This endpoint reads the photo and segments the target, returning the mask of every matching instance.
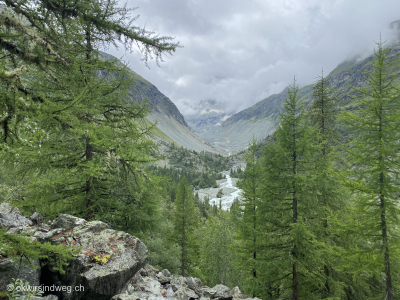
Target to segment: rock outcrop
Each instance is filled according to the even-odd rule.
[[[192,300],[196,299],[201,300],[239,300],[243,299],[250,300],[257,300],[257,298],[251,298],[246,295],[241,293],[237,286],[231,290],[226,286],[219,284],[212,288],[202,285],[201,279],[190,277],[185,277],[178,275],[172,275],[167,269],[160,271],[149,265],[147,265],[136,273],[136,274],[127,284],[123,290],[123,292],[112,297],[111,300]]]
[[[161,271],[147,264],[148,254],[147,247],[138,239],[124,232],[110,229],[108,225],[99,221],[88,221],[69,215],[60,215],[55,221],[46,224],[42,216],[36,212],[29,218],[21,216],[18,210],[14,209],[8,204],[2,203],[0,207],[0,224],[7,224],[8,233],[17,233],[26,232],[33,239],[42,243],[49,242],[54,245],[70,246],[79,250],[75,260],[71,261],[65,269],[65,274],[61,274],[48,266],[39,267],[39,261],[35,263],[38,267],[33,269],[25,265],[20,268],[13,259],[0,257],[0,291],[5,291],[7,284],[11,283],[13,278],[19,278],[29,282],[31,286],[54,287],[50,290],[53,295],[31,298],[37,300],[55,300],[59,299],[68,300],[142,300],[185,300],[196,299],[200,300],[213,299],[229,300],[250,299],[249,297],[241,293],[238,286],[231,290],[223,285],[217,285],[212,288],[202,285],[201,279],[196,278],[173,275],[166,269]]]
[[[20,269],[10,258],[0,258],[0,291],[5,291],[6,285],[12,282],[12,278],[20,278],[34,286],[42,285],[46,286],[67,287],[55,293],[62,299],[108,300],[123,289],[131,278],[147,263],[148,255],[147,247],[138,239],[124,232],[110,229],[108,225],[99,221],[87,222],[83,219],[63,214],[50,224],[45,224],[41,214],[35,213],[29,218],[14,214],[15,210],[8,204],[1,204],[0,209],[0,225],[9,229],[7,233],[18,233],[25,232],[41,243],[49,242],[55,245],[61,244],[65,246],[70,246],[81,250],[76,256],[76,260],[71,261],[65,269],[65,274],[61,274],[46,266],[39,269],[31,269],[28,265]]]
[[[138,239],[124,232],[110,229],[107,224],[99,221],[93,221],[84,223],[66,231],[61,232],[50,238],[52,244],[56,244],[71,245],[75,247],[82,247],[76,259],[69,264],[64,275],[50,270],[49,274],[52,278],[52,282],[57,285],[77,286],[82,287],[78,291],[66,292],[62,292],[62,299],[108,300],[114,295],[120,292],[130,278],[147,263],[148,255],[147,247]],[[63,215],[60,218],[70,218],[73,216]]]

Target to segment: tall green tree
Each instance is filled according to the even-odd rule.
[[[235,252],[231,246],[234,242],[235,222],[230,213],[222,210],[217,213],[217,215],[209,218],[203,226],[197,228],[195,234],[199,241],[200,262],[199,265],[206,284],[210,286],[214,286],[217,284],[223,284],[232,288],[242,284],[243,277],[243,273],[234,267],[234,262]]]
[[[246,271],[244,287],[246,292],[253,297],[261,297],[260,290],[260,283],[258,278],[259,274],[258,270],[259,266],[257,254],[259,255],[261,234],[260,236],[260,213],[258,208],[260,207],[260,178],[261,166],[259,160],[256,156],[256,152],[258,145],[257,141],[254,136],[249,143],[248,151],[245,154],[246,168],[237,184],[242,190],[242,198],[241,205],[238,206],[242,217],[237,219],[237,234],[235,238],[237,242],[235,246],[238,269]]]
[[[260,255],[262,273],[260,272],[265,288],[262,297],[271,299],[284,298],[291,298],[295,300],[315,297],[312,292],[318,289],[323,284],[318,269],[321,264],[315,232],[316,219],[320,212],[317,198],[315,194],[315,173],[312,155],[315,151],[315,144],[312,140],[316,132],[307,120],[304,104],[299,101],[298,92],[298,87],[295,80],[288,90],[288,95],[284,105],[284,112],[280,114],[281,121],[276,131],[276,142],[271,144],[264,150],[263,159],[262,184],[261,189],[263,197],[260,212],[263,217],[262,222],[264,226],[261,237],[264,242],[262,246],[263,251]]]
[[[311,120],[311,124],[316,127],[314,142],[318,148],[313,157],[316,170],[316,176],[315,180],[319,184],[314,188],[318,199],[318,204],[321,208],[319,218],[321,223],[316,229],[316,233],[318,237],[318,241],[324,242],[325,246],[325,253],[322,257],[323,263],[323,272],[326,278],[325,284],[321,289],[321,298],[336,297],[343,295],[343,288],[342,279],[338,276],[337,261],[334,260],[335,256],[331,254],[333,246],[338,245],[338,241],[335,237],[331,230],[333,224],[329,224],[328,218],[332,213],[337,215],[341,213],[345,205],[345,192],[339,178],[334,176],[337,163],[337,153],[332,149],[338,134],[336,130],[337,119],[336,106],[337,100],[327,78],[322,75],[318,79],[313,88],[312,97],[313,102],[309,108],[308,114]]]
[[[70,0],[64,1],[54,0],[50,1],[40,0],[1,0],[4,5],[0,18],[0,29],[1,33],[0,48],[2,54],[0,59],[4,72],[0,72],[0,80],[2,84],[2,99],[0,103],[3,114],[0,119],[2,141],[16,140],[19,136],[18,132],[25,127],[26,118],[41,115],[50,119],[55,118],[59,119],[60,111],[64,112],[83,97],[87,90],[77,93],[78,98],[59,99],[63,97],[51,98],[33,85],[29,83],[28,77],[35,78],[37,72],[43,72],[52,78],[54,90],[67,89],[68,82],[60,80],[54,72],[59,68],[64,74],[73,71],[76,59],[81,60],[83,55],[90,55],[92,49],[107,48],[109,44],[117,46],[122,43],[126,49],[131,50],[133,45],[137,45],[142,53],[145,63],[154,57],[158,63],[163,60],[163,54],[172,54],[180,44],[172,42],[172,37],[159,36],[152,32],[139,27],[133,24],[137,17],[131,17],[132,10],[125,7],[118,7],[118,1],[112,0],[90,0],[78,1]],[[35,75],[28,74],[35,71]]]
[[[178,188],[177,195],[175,200],[174,225],[174,239],[179,245],[181,252],[181,272],[182,276],[187,275],[187,270],[190,258],[190,254],[192,239],[192,235],[194,227],[195,221],[195,208],[193,196],[193,192],[188,183],[186,177],[183,177],[180,182]]]
[[[127,67],[113,58],[105,57],[98,50],[118,41],[124,42],[128,50],[134,41],[142,45],[146,60],[153,52],[158,62],[162,57],[162,53],[170,53],[174,47],[172,43],[167,42],[170,38],[150,37],[153,35],[132,25],[135,18],[130,17],[131,10],[117,6],[118,2],[109,0],[99,1],[94,0],[75,3],[67,1],[49,4],[38,0],[33,4],[28,1],[6,1],[8,6],[28,20],[27,25],[23,21],[12,27],[15,31],[28,30],[23,26],[28,26],[40,36],[49,36],[48,25],[55,33],[47,38],[52,42],[55,38],[61,41],[54,45],[66,63],[49,63],[35,62],[30,68],[35,73],[24,81],[28,89],[27,95],[31,98],[41,94],[40,109],[31,114],[25,115],[20,123],[26,126],[32,124],[46,134],[40,141],[33,144],[23,144],[19,150],[17,162],[24,174],[33,178],[26,205],[38,207],[43,206],[51,209],[45,211],[53,217],[64,210],[89,218],[103,218],[106,212],[115,210],[115,205],[110,205],[109,198],[115,196],[124,203],[130,203],[129,207],[136,206],[144,194],[139,192],[141,188],[139,183],[143,175],[142,164],[151,160],[149,153],[155,148],[149,137],[151,126],[144,120],[147,110],[144,105],[139,105],[127,96],[133,83],[133,75]],[[13,85],[9,90],[21,93],[18,86]],[[17,117],[7,113],[8,122]],[[123,210],[127,213],[124,218],[130,218],[131,210]],[[19,55],[20,64],[25,63],[23,55]],[[3,129],[4,139],[8,136],[7,129]],[[10,43],[20,45],[11,38]],[[39,22],[43,18],[43,23]]]
[[[355,274],[382,274],[385,285],[380,297],[389,300],[396,299],[400,296],[399,283],[400,239],[398,226],[400,211],[398,204],[398,197],[400,190],[398,183],[399,168],[398,153],[400,136],[399,132],[400,122],[400,94],[395,82],[397,74],[391,73],[391,68],[398,64],[398,55],[392,55],[390,48],[386,48],[379,41],[372,66],[372,70],[367,72],[367,85],[359,88],[353,88],[360,95],[353,98],[358,107],[358,112],[343,112],[341,118],[349,129],[354,133],[354,139],[344,148],[350,167],[343,172],[345,179],[345,184],[357,195],[354,210],[355,217],[352,225],[355,229],[355,233],[361,235],[364,240],[363,244],[358,244],[356,249],[352,249],[352,257],[356,263],[352,267]]]

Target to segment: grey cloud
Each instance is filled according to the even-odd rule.
[[[150,70],[145,67],[138,52],[130,53],[111,51],[115,55],[119,57],[124,54],[132,69],[154,84],[167,96],[178,105],[184,114],[197,113],[192,109],[182,103],[186,102],[193,104],[205,100],[213,99],[227,105],[227,112],[233,113],[246,108],[274,93],[281,92],[292,80],[295,73],[300,85],[310,84],[321,72],[322,66],[326,75],[346,58],[372,53],[380,34],[394,42],[393,31],[389,27],[390,22],[400,19],[400,2],[392,0],[375,1],[371,0],[335,1],[299,0],[273,1],[257,0],[202,0],[138,0],[131,4],[140,8],[136,12],[141,15],[136,23],[163,35],[174,36],[184,47],[177,50],[174,56],[166,58],[160,69],[152,62]]]

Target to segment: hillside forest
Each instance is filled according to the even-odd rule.
[[[173,39],[136,26],[133,10],[119,5],[118,0],[32,0],[3,0],[0,15],[0,203],[8,202],[27,215],[38,212],[47,220],[53,220],[62,212],[90,220],[100,220],[141,239],[149,249],[149,264],[172,273],[200,278],[205,285],[224,284],[231,288],[237,286],[250,296],[265,299],[388,299],[400,299],[400,211],[399,206],[400,92],[398,82],[399,56],[382,42],[378,42],[362,87],[350,87],[352,98],[341,107],[341,94],[333,89],[322,73],[314,83],[310,105],[300,101],[296,79],[290,84],[275,133],[264,141],[250,140],[248,148],[234,157],[189,150],[173,143],[161,142],[155,136],[156,126],[144,118],[150,111],[145,102],[139,103],[129,96],[130,87],[135,84],[133,74],[124,62],[103,55],[110,46],[122,47],[130,51],[135,44],[142,53],[144,65],[153,59],[158,63],[182,46]],[[61,272],[76,251],[66,247],[27,241],[24,234],[11,235],[0,229],[0,257],[39,258],[56,264]],[[210,203],[208,198],[201,199],[195,190],[218,186],[216,181],[224,178],[222,172],[230,170],[242,191],[242,201],[236,200],[228,212]],[[235,168],[233,160],[239,157],[245,161],[245,168]]]

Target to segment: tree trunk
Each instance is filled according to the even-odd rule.
[[[298,289],[298,275],[296,265],[297,255],[296,244],[294,247],[293,255],[295,259],[295,262],[293,263],[292,278],[292,294],[293,300],[299,300]],[[293,223],[297,223],[298,213],[298,202],[296,194],[297,190],[296,189],[296,182],[297,181],[293,180]],[[293,175],[295,176],[297,173],[297,161],[296,142],[296,137],[294,133],[294,142],[293,163]]]
[[[92,182],[93,178],[90,176],[86,181],[86,186],[85,190],[86,194],[86,206],[87,210],[86,219],[90,221],[93,217],[94,212],[92,207],[94,203],[93,204],[92,193]],[[86,146],[85,157],[87,161],[88,161],[92,160],[93,154],[93,150],[88,137],[86,139]]]
[[[387,228],[386,221],[385,208],[384,195],[380,195],[381,217],[382,237],[383,241],[384,251],[384,262],[385,266],[386,284],[385,299],[389,300],[393,300],[393,291],[391,279],[390,262],[389,250],[388,243]],[[383,173],[380,173],[381,177],[380,179],[383,184]]]
[[[184,195],[182,211],[183,213],[182,232],[182,267],[182,276],[186,276],[184,275],[185,273],[185,232],[186,214],[185,208],[186,198],[185,200],[186,194],[186,190],[185,188],[183,195]]]
[[[182,276],[185,276],[185,260],[184,256],[185,252],[185,233],[184,226],[183,224],[182,233],[182,266],[181,264],[182,270]]]
[[[384,260],[385,268],[386,282],[385,299],[389,300],[393,300],[393,292],[391,278],[390,263],[390,259],[389,252],[387,231],[386,216],[385,196],[384,185],[384,173],[380,171],[380,189],[379,193],[381,213],[381,221],[382,235],[384,250]],[[383,138],[383,130],[382,109],[382,105],[380,106],[379,121],[379,132],[380,140],[384,139]],[[380,166],[384,166],[384,156],[381,151],[379,159]]]
[[[293,272],[292,270],[293,278],[293,288],[292,299],[295,300],[299,300],[298,289],[298,279],[297,275],[298,275],[296,267],[296,263],[293,263]]]

